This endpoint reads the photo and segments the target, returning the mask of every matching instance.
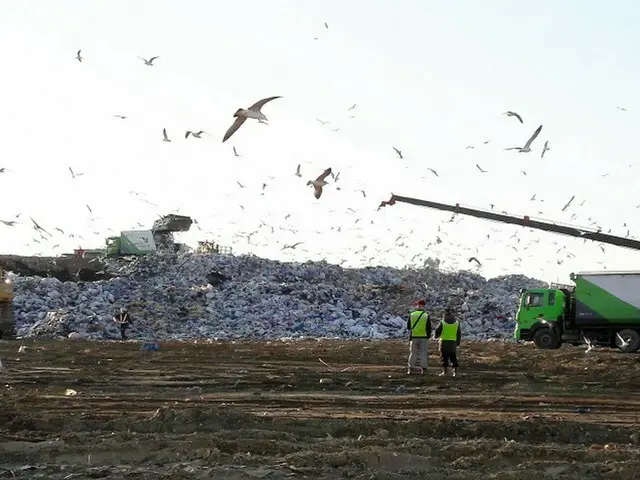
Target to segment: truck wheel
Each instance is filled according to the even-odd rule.
[[[617,347],[624,353],[631,353],[637,351],[640,347],[640,333],[634,330],[629,329],[625,329],[620,331],[616,335],[615,342]],[[627,344],[623,348],[622,346],[623,342]],[[624,340],[622,342],[619,337],[620,337]]]
[[[558,348],[560,342],[557,334],[550,328],[540,328],[534,335],[533,340],[536,347],[540,349],[553,349]]]

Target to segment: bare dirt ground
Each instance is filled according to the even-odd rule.
[[[466,342],[460,350],[461,376],[440,378],[435,345],[431,346],[430,368],[426,376],[406,376],[406,342],[325,341],[249,342],[201,344],[161,343],[158,351],[142,352],[138,342],[0,341],[0,357],[4,367],[0,375],[0,478],[217,479],[427,479],[640,479],[640,357],[605,349],[585,354],[583,348],[564,347],[555,351],[539,351],[528,345]]]

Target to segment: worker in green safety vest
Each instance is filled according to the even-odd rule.
[[[409,354],[407,374],[412,374],[413,369],[417,369],[419,373],[425,373],[428,361],[428,341],[431,336],[431,323],[429,319],[429,315],[425,310],[425,300],[419,300],[415,305],[415,310],[409,314],[407,322],[407,328],[410,332],[410,350]]]
[[[440,338],[439,346],[443,370],[440,376],[446,375],[450,362],[453,369],[452,376],[456,377],[458,365],[457,352],[457,348],[460,344],[461,338],[461,329],[458,321],[455,317],[451,308],[446,308],[442,320],[435,331],[435,338]]]

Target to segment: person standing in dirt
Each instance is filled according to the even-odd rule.
[[[425,300],[419,300],[415,305],[415,310],[409,314],[407,322],[407,328],[410,332],[410,350],[408,360],[408,365],[407,374],[412,374],[413,369],[417,369],[419,373],[424,373],[428,363],[428,341],[431,336],[431,324],[429,319],[429,315],[425,310]]]
[[[458,365],[457,352],[457,348],[460,344],[461,338],[461,331],[459,322],[455,317],[451,308],[446,307],[442,320],[435,331],[435,338],[440,338],[439,347],[443,370],[440,376],[446,375],[450,362],[453,370],[451,376],[456,377]]]
[[[121,307],[119,314],[114,316],[114,322],[120,325],[121,340],[127,340],[126,331],[130,326],[132,322],[131,316],[128,312],[127,308]]]

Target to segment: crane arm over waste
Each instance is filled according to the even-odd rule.
[[[398,202],[440,210],[450,211],[456,214],[462,214],[497,222],[513,224],[545,231],[581,238],[636,250],[640,250],[640,241],[630,238],[611,235],[588,229],[553,222],[543,221],[539,219],[534,219],[529,216],[516,216],[462,206],[458,204],[453,205],[424,200],[392,194],[391,199],[381,203],[380,207],[393,205]]]

